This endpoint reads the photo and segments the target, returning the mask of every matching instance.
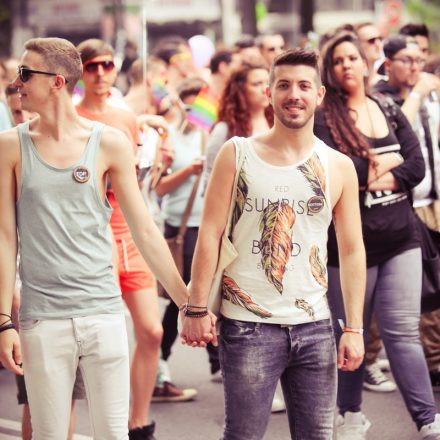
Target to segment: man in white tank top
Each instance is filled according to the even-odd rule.
[[[57,38],[39,38],[28,40],[14,85],[19,88],[24,110],[39,112],[39,117],[0,134],[0,205],[2,214],[0,220],[0,362],[16,374],[25,374],[35,440],[59,440],[67,437],[73,384],[77,367],[81,369],[88,398],[93,436],[97,439],[128,439],[129,385],[129,366],[126,330],[120,295],[112,273],[110,237],[108,227],[111,210],[105,197],[106,177],[110,178],[117,199],[124,213],[137,246],[147,263],[179,306],[188,298],[187,290],[179,275],[165,241],[147,211],[137,184],[132,146],[120,131],[87,120],[78,116],[72,103],[73,87],[82,74],[80,54],[69,41]],[[17,226],[20,237],[20,271],[23,284],[20,314],[20,340],[10,320],[11,306],[15,280],[17,245]]]
[[[359,209],[357,176],[351,160],[318,140],[313,133],[314,112],[326,93],[320,82],[317,55],[312,51],[294,50],[281,54],[272,65],[267,93],[274,110],[275,120],[273,129],[252,138],[234,138],[225,144],[219,154],[207,189],[205,207],[193,264],[191,295],[182,333],[183,341],[192,346],[203,346],[210,335],[211,319],[202,312],[207,303],[211,284],[218,260],[221,238],[226,225],[231,197],[235,198],[230,237],[239,255],[224,271],[222,284],[221,327],[219,341],[225,396],[226,419],[223,440],[255,440],[263,438],[270,414],[271,402],[277,383],[281,379],[292,438],[306,440],[332,440],[333,418],[336,401],[336,367],[351,372],[359,367],[364,355],[362,320],[366,265]],[[347,320],[338,350],[336,350],[326,297],[327,283],[327,229],[333,216],[336,226],[341,264],[341,276]],[[237,163],[242,163],[239,171],[236,193],[232,194]],[[236,154],[243,160],[236,160]]]

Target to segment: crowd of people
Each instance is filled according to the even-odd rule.
[[[352,440],[365,439],[371,423],[362,411],[362,391],[393,392],[398,387],[422,440],[440,440],[440,418],[433,393],[440,385],[440,310],[421,307],[422,277],[421,226],[440,233],[440,56],[431,52],[429,32],[425,24],[408,24],[385,40],[373,22],[341,26],[321,36],[318,48],[289,48],[281,35],[244,36],[232,48],[218,47],[207,66],[196,68],[187,39],[172,35],[158,42],[147,59],[130,57],[118,73],[113,46],[99,39],[88,39],[76,46],[60,38],[35,38],[27,41],[21,58],[0,61],[0,211],[0,362],[17,375],[18,403],[23,405],[22,439],[72,439],[76,399],[87,399],[94,439],[154,440],[155,424],[149,413],[151,403],[193,400],[198,390],[180,388],[172,379],[167,362],[178,334],[178,319],[182,320],[181,340],[186,344],[207,349],[212,380],[223,384],[225,396],[225,440],[254,440],[263,438],[271,412],[287,411],[292,438],[312,440]],[[220,311],[207,310],[209,292],[221,255],[225,231],[237,254],[222,275]],[[130,361],[122,299],[132,318],[136,342]],[[161,318],[157,292],[170,299]],[[172,253],[167,243],[177,244],[179,255]],[[284,396],[275,392],[280,381]],[[382,372],[391,370],[394,382]]]

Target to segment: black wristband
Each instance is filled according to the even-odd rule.
[[[193,311],[186,309],[185,308],[184,313],[185,317],[194,318],[199,318],[203,317],[208,316],[208,312],[207,310],[203,311]]]
[[[7,330],[11,329],[15,329],[15,328],[14,324],[10,323],[12,324],[2,325],[4,326],[0,327],[0,333]]]

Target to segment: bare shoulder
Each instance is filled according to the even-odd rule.
[[[13,128],[0,133],[0,163],[3,164],[9,163],[7,164],[15,165],[20,159],[20,143],[18,131],[16,127]]]
[[[354,164],[352,160],[346,155],[332,148],[327,147],[329,156],[329,164],[333,172],[341,173],[342,178],[345,174],[343,173],[349,173],[351,176],[351,173],[355,172]]]
[[[133,148],[130,142],[127,137],[122,131],[112,127],[105,125],[102,134],[100,147],[102,152],[107,156],[117,156],[126,154],[131,156],[133,153]]]
[[[230,139],[224,143],[219,152],[218,156],[216,160],[217,163],[221,164],[222,167],[234,167],[235,169],[235,164],[236,148],[234,142]]]

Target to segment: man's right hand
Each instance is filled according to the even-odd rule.
[[[182,342],[187,345],[195,347],[205,347],[210,342],[216,347],[218,344],[215,325],[217,318],[212,312],[208,312],[208,315],[202,318],[183,317],[183,328],[181,334],[180,334]]]
[[[14,373],[19,375],[23,375],[23,371],[21,367],[22,362],[21,349],[19,337],[17,331],[14,329],[8,329],[0,333],[0,360],[4,367],[8,369]]]

